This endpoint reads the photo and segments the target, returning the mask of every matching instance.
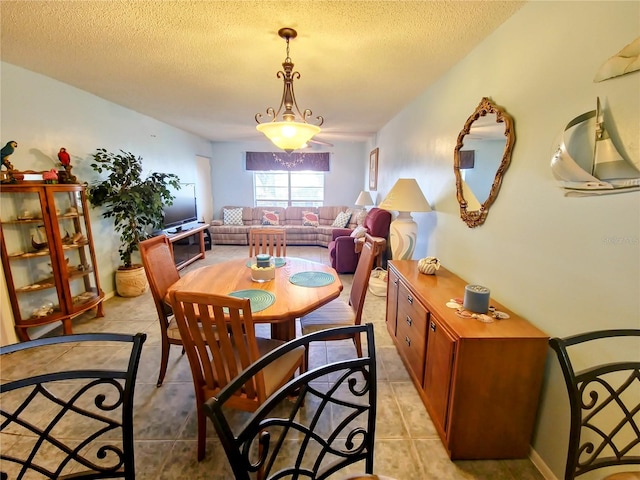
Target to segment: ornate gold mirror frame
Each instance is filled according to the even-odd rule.
[[[510,163],[512,151],[515,140],[514,126],[512,117],[503,109],[497,106],[488,98],[484,97],[473,113],[467,120],[462,130],[458,136],[454,154],[454,171],[456,179],[456,187],[457,197],[460,207],[460,214],[463,221],[471,228],[476,227],[483,224],[488,214],[489,208],[495,200],[498,194],[504,174]],[[463,180],[461,173],[461,150],[464,145],[465,136],[469,135],[474,123],[480,118],[495,114],[495,123],[504,125],[504,135],[506,141],[500,165],[498,167],[486,200],[480,204],[477,210],[468,210],[469,204],[463,192],[470,192]]]

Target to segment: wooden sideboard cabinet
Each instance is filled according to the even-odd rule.
[[[3,267],[17,335],[22,341],[29,340],[29,329],[56,322],[61,322],[65,334],[72,334],[72,319],[90,309],[96,308],[96,315],[102,317],[104,294],[100,285],[84,186],[76,184],[46,184],[42,182],[27,181],[16,184],[1,184],[0,189],[1,217],[0,226],[0,247]]]
[[[536,415],[548,344],[548,336],[525,320],[492,299],[490,304],[498,310],[509,314],[510,318],[487,323],[471,318],[461,318],[445,304],[453,298],[462,298],[468,283],[442,267],[433,276],[419,273],[416,260],[394,260],[389,262],[389,268],[386,323],[389,332],[451,459],[498,459],[527,457]]]

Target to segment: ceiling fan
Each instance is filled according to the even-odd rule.
[[[315,137],[305,142],[307,143],[306,147],[302,147],[304,148],[308,148],[311,146],[308,144],[315,144],[330,147],[334,147],[334,144],[321,140],[316,137]]]

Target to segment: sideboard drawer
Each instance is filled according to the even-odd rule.
[[[398,293],[397,333],[396,335],[399,345],[412,369],[417,378],[422,380],[424,372],[428,313],[426,309],[418,300],[414,298],[406,287],[400,281]]]
[[[398,309],[402,309],[408,315],[412,318],[413,321],[420,323],[420,330],[424,326],[426,332],[427,311],[426,307],[420,302],[402,281],[399,281],[398,296]],[[402,319],[398,316],[398,325]]]

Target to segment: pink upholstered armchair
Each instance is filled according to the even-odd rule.
[[[328,248],[330,257],[331,265],[338,273],[351,273],[355,272],[359,257],[359,253],[356,253],[355,242],[356,238],[350,236],[353,230],[349,229],[340,229],[338,228],[333,230],[332,235],[333,240],[329,243]],[[371,236],[380,237],[388,239],[391,220],[391,212],[377,208],[372,208],[364,219],[363,226]]]

